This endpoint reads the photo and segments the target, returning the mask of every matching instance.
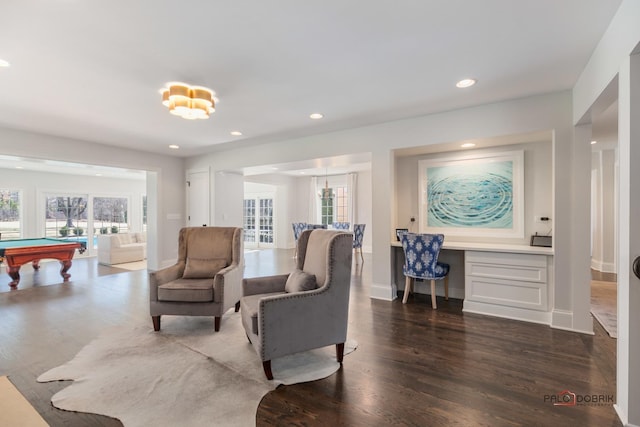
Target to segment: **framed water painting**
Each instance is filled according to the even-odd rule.
[[[477,155],[473,157],[419,160],[420,199],[420,210],[419,219],[421,232],[460,236],[479,237],[524,238],[524,152],[521,150],[509,152]]]

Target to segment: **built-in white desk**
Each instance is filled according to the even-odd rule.
[[[450,264],[449,283],[450,297],[463,299],[463,311],[522,320],[539,323],[550,324],[553,305],[553,248],[506,244],[489,243],[450,242],[445,241],[438,260]],[[404,276],[401,271],[405,260],[400,241],[392,241],[391,246],[395,249],[391,264],[398,290],[404,290]],[[419,293],[430,293],[429,286],[416,284],[415,290]]]

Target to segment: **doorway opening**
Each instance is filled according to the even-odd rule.
[[[275,197],[274,193],[268,192],[257,193],[246,193],[244,198],[243,207],[243,217],[244,239],[245,248],[254,249],[271,248],[275,247],[275,218],[274,201]]]

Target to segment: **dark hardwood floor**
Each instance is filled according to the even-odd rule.
[[[405,306],[398,300],[391,302],[369,299],[371,257],[365,256],[364,266],[354,264],[350,305],[349,336],[359,342],[358,349],[345,357],[342,369],[324,380],[290,386],[282,386],[265,396],[257,410],[257,425],[327,426],[401,426],[621,426],[610,402],[602,405],[555,406],[544,398],[568,390],[581,397],[587,395],[615,395],[616,340],[610,338],[596,321],[594,336],[553,329],[547,326],[463,313],[461,300],[438,300],[438,310],[431,310],[427,296],[411,297]],[[77,259],[71,270],[71,282],[61,284],[57,263],[46,263],[38,273],[24,266],[19,290],[9,291],[9,278],[3,270],[0,280],[0,375],[7,375],[51,426],[119,426],[119,421],[102,416],[62,411],[51,407],[50,397],[69,383],[37,383],[36,378],[42,373],[67,361],[108,326],[145,321],[152,327],[148,312],[148,292],[146,271],[131,272],[97,265],[95,259]],[[246,253],[245,277],[289,272],[294,266],[293,251],[265,250]]]

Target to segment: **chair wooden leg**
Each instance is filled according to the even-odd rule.
[[[363,251],[362,247],[359,248],[360,256],[363,264],[364,261],[363,252]]]
[[[215,317],[214,320],[214,328],[217,333],[220,329],[221,317]]]
[[[342,363],[343,361],[344,349],[344,343],[339,343],[341,344],[336,344],[336,358],[339,363]]]
[[[435,280],[432,279],[431,282],[431,295],[432,307],[433,309],[437,309],[436,299]]]
[[[157,315],[159,316],[152,316],[152,320],[154,329],[154,331],[160,331],[161,326],[161,322],[160,320],[161,316]]]
[[[271,361],[269,360],[267,361],[263,361],[263,369],[268,380],[273,380],[273,376],[271,368]]]
[[[240,301],[238,301],[235,305],[235,312],[239,312],[240,308]]]
[[[448,276],[445,276],[444,280],[445,296],[445,300],[447,300],[449,299],[448,290]]]
[[[406,304],[408,299],[408,296],[410,292],[412,278],[408,276],[406,276],[405,283],[405,287],[403,299],[403,304]]]

